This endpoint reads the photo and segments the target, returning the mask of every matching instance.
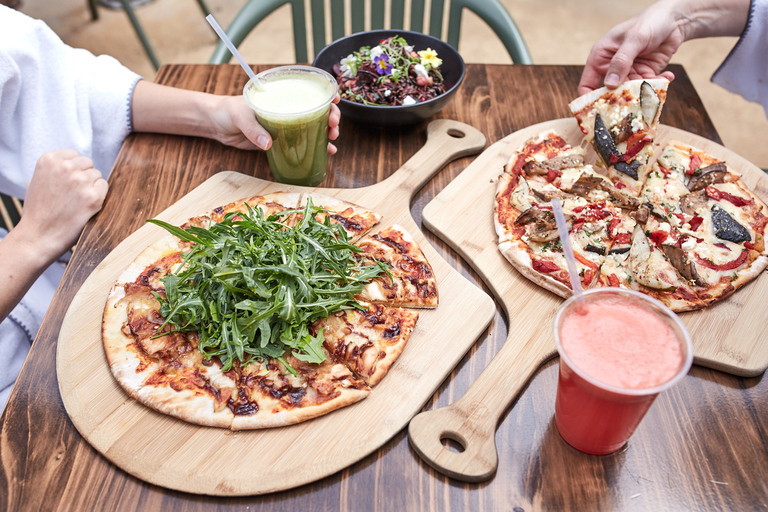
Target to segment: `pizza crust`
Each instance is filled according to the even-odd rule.
[[[569,105],[570,111],[575,114],[581,111],[602,97],[607,94],[614,94],[619,95],[625,91],[629,91],[632,97],[639,97],[641,84],[647,82],[657,91],[662,90],[666,92],[669,84],[668,80],[662,78],[658,79],[642,79],[632,80],[625,82],[616,89],[610,89],[603,87],[596,89],[573,100]],[[655,120],[658,121],[659,111]]]
[[[234,416],[230,427],[233,431],[270,428],[292,425],[316,418],[355,403],[369,396],[371,390],[363,390],[351,388],[342,388],[338,396],[322,403],[308,407],[285,410],[275,410],[275,400],[264,400],[264,413],[247,416]]]
[[[527,250],[518,246],[523,242],[511,241],[507,241],[498,245],[499,249],[504,256],[513,266],[519,272],[525,277],[534,283],[550,291],[563,298],[568,298],[574,293],[571,289],[560,282],[542,273],[535,271],[532,267],[532,262]]]

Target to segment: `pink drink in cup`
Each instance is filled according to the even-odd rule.
[[[554,324],[554,336],[560,359],[555,418],[559,433],[573,447],[590,454],[606,454],[615,452],[626,443],[659,393],[671,387],[686,375],[692,363],[693,353],[690,335],[678,317],[668,308],[658,301],[636,291],[614,288],[597,288],[584,293],[585,304],[580,306],[575,296],[567,300],[557,312]]]

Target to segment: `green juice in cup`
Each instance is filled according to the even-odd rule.
[[[267,151],[268,163],[277,182],[295,185],[312,186],[319,184],[325,177],[328,165],[328,121],[331,103],[337,92],[337,83],[331,75],[322,70],[306,66],[284,66],[265,71],[257,75],[260,87],[252,80],[244,87],[244,97],[255,113],[258,121],[269,133],[273,140],[271,148]]]

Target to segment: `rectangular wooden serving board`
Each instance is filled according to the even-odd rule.
[[[527,358],[528,364],[538,365],[556,353],[551,331],[554,314],[563,299],[529,281],[512,267],[497,248],[498,241],[493,222],[494,201],[498,178],[507,162],[526,140],[548,130],[554,130],[573,146],[578,146],[583,136],[574,119],[559,119],[538,124],[513,133],[488,148],[426,206],[423,212],[423,224],[462,255],[488,285],[507,313],[510,331],[506,343],[526,344],[528,352],[538,352],[545,357]],[[726,299],[702,310],[679,314],[692,336],[695,358],[693,363],[747,378],[763,373],[768,366],[768,275],[764,273]],[[660,125],[655,143],[663,148],[670,140],[677,140],[702,150],[727,163],[742,176],[742,181],[764,201],[768,201],[768,177],[762,170],[728,149],[710,140],[679,129]],[[521,371],[530,376],[536,368],[513,368],[508,371]]]
[[[287,427],[235,432],[226,429],[201,427],[156,412],[130,398],[117,383],[109,370],[101,339],[101,320],[106,297],[121,272],[150,244],[167,234],[162,228],[146,224],[117,246],[94,270],[74,298],[63,322],[58,342],[57,367],[60,391],[66,410],[81,435],[100,452],[125,471],[152,484],[192,493],[216,495],[243,495],[273,492],[312,482],[335,473],[375,451],[408,424],[492,321],[496,308],[491,298],[450,266],[429,244],[411,217],[409,208],[412,195],[450,160],[482,150],[486,138],[478,131],[459,122],[443,120],[429,124],[427,144],[387,180],[360,189],[311,189],[277,184],[234,172],[216,174],[156,217],[176,225],[235,200],[278,191],[318,193],[356,203],[384,216],[374,231],[397,223],[411,233],[424,252],[438,280],[439,306],[432,310],[420,310],[420,317],[405,350],[387,375],[365,400],[318,418]]]

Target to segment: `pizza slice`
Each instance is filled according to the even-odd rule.
[[[652,239],[656,241],[681,275],[688,280],[700,298],[707,303],[727,297],[759,274],[768,264],[765,243],[765,230],[768,223],[768,211],[765,204],[739,181],[708,185],[703,189],[684,195],[680,200],[676,209],[674,205],[668,205],[672,210],[666,218],[652,217],[649,221],[646,229]]]
[[[639,199],[625,193],[613,185],[607,178],[595,171],[594,167],[584,163],[583,150],[571,148],[556,132],[551,131],[542,133],[526,142],[521,149],[511,159],[498,181],[494,207],[494,224],[500,243],[509,241],[516,224],[520,224],[520,216],[527,211],[535,212],[543,204],[549,204],[554,197],[561,199],[564,211],[569,214],[574,208],[582,208],[587,204],[609,201],[615,207],[631,210],[636,210],[640,205]]]
[[[363,251],[356,256],[359,260],[373,264],[380,262],[386,263],[389,267],[386,275],[379,276],[365,286],[358,299],[365,302],[382,303],[396,307],[431,308],[437,307],[439,299],[436,278],[432,268],[421,249],[410,234],[397,224],[383,229],[377,233],[363,237],[355,244]]]
[[[260,429],[294,424],[323,415],[366,398],[370,393],[370,389],[364,381],[356,376],[343,364],[327,354],[325,360],[318,364],[305,362],[297,358],[290,352],[286,352],[282,358],[257,359],[240,367],[237,373],[239,380],[237,384],[238,395],[232,399],[233,418],[231,424],[231,430]]]
[[[233,415],[227,406],[235,391],[235,383],[223,375],[219,366],[210,361],[204,361],[199,350],[196,332],[181,333],[172,331],[159,313],[160,305],[154,294],[165,295],[160,279],[181,262],[180,253],[171,236],[143,252],[134,264],[122,274],[110,293],[105,309],[103,324],[103,342],[110,369],[118,382],[128,394],[155,410],[201,425],[229,428]],[[143,263],[156,257],[158,261],[145,266]]]
[[[304,194],[301,198],[300,205],[301,209],[305,207],[310,198],[314,206],[323,208],[328,211],[318,213],[315,217],[317,221],[323,222],[327,217],[331,224],[339,225],[343,227],[350,237],[353,242],[359,239],[381,220],[381,215],[355,204],[332,197],[326,196],[319,194],[313,193],[311,194]]]
[[[415,311],[378,304],[364,304],[365,310],[350,309],[338,312],[313,324],[311,330],[314,336],[323,331],[325,347],[332,356],[343,363],[370,386],[375,386],[387,373],[404,349],[415,326],[419,313]]]
[[[600,270],[599,286],[622,287],[641,292],[658,300],[677,312],[699,309],[705,306],[686,279],[681,276],[660,247],[647,237],[642,226],[628,218],[623,227],[625,229],[633,225],[632,240],[629,250],[625,250],[624,244],[616,245],[606,258]]]
[[[726,162],[720,160],[698,149],[678,141],[673,140],[662,150],[649,175],[644,186],[642,196],[644,202],[649,202],[655,205],[670,204],[677,204],[684,195],[701,190],[712,184],[732,182],[739,180],[739,175],[727,166]]]
[[[565,298],[572,294],[571,282],[566,259],[551,205],[537,203],[514,219],[513,226],[499,244],[499,249],[507,260],[524,276],[543,287]],[[585,289],[595,285],[598,272],[612,244],[608,231],[612,219],[620,215],[618,210],[610,202],[604,201],[593,203],[580,199],[580,203],[575,201],[563,208],[569,231],[569,236],[582,288]]]
[[[669,83],[665,78],[653,80],[634,80],[626,82],[613,91],[604,87],[593,91],[576,99],[569,104],[570,110],[577,120],[587,143],[591,143],[598,157],[598,164],[606,169],[610,180],[618,188],[626,191],[629,195],[638,196],[649,170],[648,164],[653,154],[653,141]]]

